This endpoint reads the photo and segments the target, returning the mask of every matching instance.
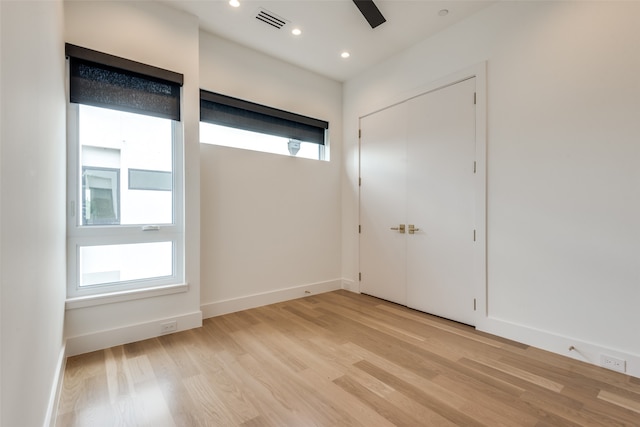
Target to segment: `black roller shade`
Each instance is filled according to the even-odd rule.
[[[183,75],[170,71],[70,44],[65,44],[66,54],[70,62],[70,102],[97,106],[180,121],[180,88],[183,83]]]
[[[207,91],[201,90],[200,120],[204,122],[256,132],[323,145],[325,144],[325,132],[328,127],[328,122],[277,109],[270,107]]]

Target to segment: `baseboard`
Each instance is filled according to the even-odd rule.
[[[353,280],[346,279],[342,279],[342,289],[343,289],[356,293],[360,293],[359,284],[360,283]]]
[[[590,342],[584,341],[561,335],[494,318],[489,317],[482,320],[481,324],[476,326],[478,330],[509,339],[544,350],[558,354],[594,365],[602,367],[601,360],[602,355],[611,356],[626,361],[626,368],[624,374],[640,378],[640,356],[615,349],[609,348]]]
[[[202,312],[199,311],[191,313],[159,319],[152,321],[109,330],[100,331],[93,333],[77,336],[67,338],[67,356],[72,356],[115,346],[134,342],[156,337],[161,335],[160,331],[162,323],[176,321],[176,329],[171,332],[177,332],[202,326]]]
[[[275,290],[267,292],[245,296],[219,301],[208,303],[201,305],[201,310],[203,314],[203,318],[208,318],[262,306],[290,300],[321,293],[342,289],[342,279],[334,280]]]
[[[63,344],[58,357],[56,368],[53,380],[45,419],[43,423],[43,427],[55,427],[59,404],[63,383],[64,372],[66,364],[66,344]]]

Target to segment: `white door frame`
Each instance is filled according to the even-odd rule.
[[[486,210],[487,164],[487,101],[486,78],[486,62],[482,62],[473,66],[398,95],[372,108],[368,111],[359,115],[359,121],[364,117],[381,110],[416,97],[459,82],[471,78],[476,77],[476,127],[475,131],[476,145],[476,170],[474,187],[475,193],[475,204],[476,244],[474,248],[474,282],[473,287],[476,297],[476,320],[475,324],[480,330],[488,315],[487,276],[487,214]],[[358,176],[360,176],[360,158],[361,146],[359,140],[358,147]],[[360,218],[361,209],[359,197],[358,202],[358,218]]]

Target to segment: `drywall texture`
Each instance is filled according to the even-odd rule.
[[[1,274],[1,397],[0,426],[42,426],[46,421],[51,393],[55,389],[60,357],[63,347],[63,330],[65,287],[65,138],[64,54],[62,38],[62,3],[58,1],[2,2],[0,6],[1,12],[1,170]]]
[[[70,346],[70,353],[92,350],[96,346],[103,347],[160,334],[159,322],[153,329],[153,323],[164,319],[185,316],[195,319],[199,312],[200,297],[199,292],[200,261],[199,150],[198,134],[199,110],[198,22],[195,17],[174,10],[155,2],[65,2],[65,41],[74,44],[177,72],[184,74],[184,85],[182,89],[182,120],[184,132],[185,204],[185,273],[189,288],[188,292],[91,307],[67,310],[65,330]],[[109,341],[101,342],[92,338],[95,334],[114,330]],[[96,343],[86,346],[82,341]],[[178,321],[178,330],[184,326]],[[193,321],[184,328],[194,326]],[[134,326],[138,328],[138,332],[132,332]]]
[[[326,162],[204,144],[201,148],[202,262],[202,305],[276,292],[283,289],[333,281],[340,283],[340,250],[341,223],[340,200],[342,116],[342,87],[339,83],[206,33],[201,33],[200,66],[201,88],[212,91],[327,121],[329,125],[330,161]]]
[[[597,364],[600,350],[636,359],[628,372],[640,377],[640,342],[634,329],[640,322],[637,304],[640,299],[640,169],[636,166],[640,155],[638,110],[640,61],[638,54],[640,4],[631,2],[501,2],[399,54],[345,85],[345,152],[346,177],[343,192],[345,230],[358,223],[356,194],[358,117],[384,106],[392,98],[482,61],[487,61],[488,136],[487,172],[488,314],[479,327],[562,353],[574,341],[585,352],[569,354]],[[345,233],[343,267],[344,277],[354,280],[357,263],[357,234]]]

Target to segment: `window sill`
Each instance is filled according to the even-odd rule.
[[[84,308],[94,306],[128,301],[172,294],[186,292],[189,290],[189,285],[185,283],[183,284],[176,284],[140,289],[85,296],[81,297],[75,297],[67,299],[65,303],[65,309],[70,310]]]

